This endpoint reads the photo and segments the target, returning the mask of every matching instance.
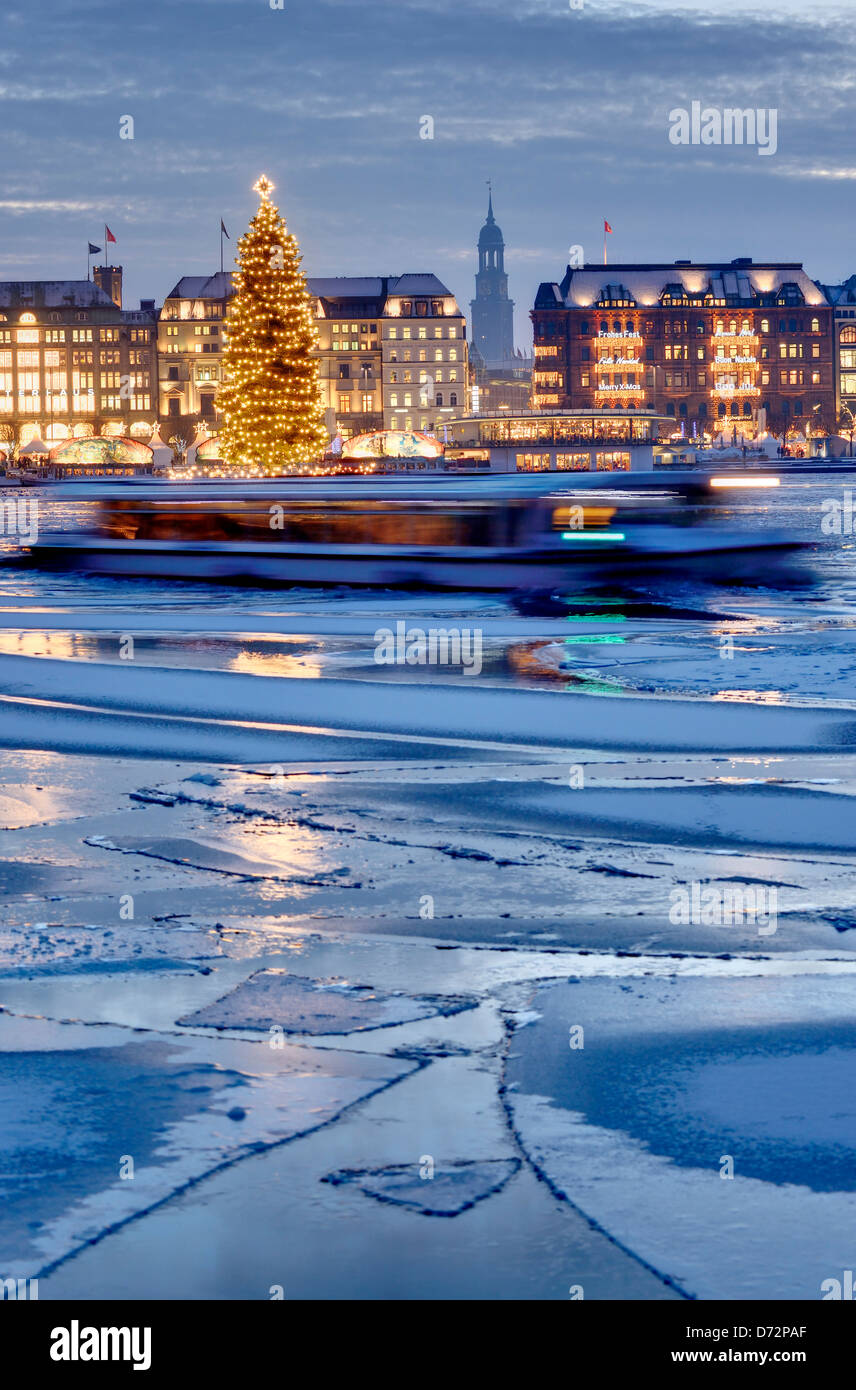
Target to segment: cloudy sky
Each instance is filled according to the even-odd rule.
[[[473,295],[474,248],[492,178],[497,218],[504,231],[519,345],[530,340],[528,313],[539,281],[561,278],[571,245],[582,245],[587,260],[601,260],[603,218],[611,222],[610,261],[733,258],[803,260],[812,277],[833,281],[856,271],[856,41],[851,0],[758,0],[754,9],[730,0],[286,0],[279,11],[267,0],[46,0],[26,7],[10,0],[0,22],[0,117],[3,133],[3,178],[0,182],[0,279],[83,278],[87,239],[101,245],[105,220],[119,239],[114,258],[125,265],[126,305],[148,296],[161,301],[180,275],[218,269],[220,216],[234,237],[243,230],[257,201],[250,188],[262,170],[276,182],[275,198],[301,243],[308,275],[436,272],[466,306]],[[668,112],[692,104],[778,109],[778,150],[771,158],[749,147],[671,145]],[[121,117],[134,120],[134,140],[120,140]],[[419,139],[422,117],[434,118],[434,139]]]

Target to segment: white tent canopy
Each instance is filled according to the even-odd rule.
[[[204,424],[200,423],[197,427],[196,433],[194,438],[187,450],[185,460],[187,466],[192,466],[196,463],[197,449],[211,437],[209,432]]]
[[[153,435],[148,442],[148,446],[154,450],[161,448],[169,448],[172,453],[171,448],[163,438],[160,431],[160,426],[156,423]]]
[[[160,431],[160,427],[156,424],[154,432],[147,446],[152,450],[152,465],[154,469],[159,470],[169,469],[174,464],[174,449],[164,441]]]
[[[38,436],[25,445],[21,445],[18,451],[19,455],[40,454],[48,454],[50,451],[48,447]]]

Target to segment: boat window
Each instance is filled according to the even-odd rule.
[[[470,505],[463,501],[408,503],[378,500],[334,505],[243,503],[225,508],[220,504],[143,503],[115,498],[102,506],[99,529],[102,535],[121,539],[209,542],[279,543],[321,545],[435,546],[477,546],[502,544],[497,523],[498,505],[495,500]]]
[[[578,503],[561,505],[554,508],[552,515],[552,529],[556,531],[581,530],[594,529],[607,526],[615,515],[616,507],[583,505]]]

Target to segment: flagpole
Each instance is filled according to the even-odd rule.
[[[607,264],[607,240],[606,223],[604,223],[603,250],[603,262],[605,267]]]
[[[223,273],[224,267],[223,260],[224,256],[223,249],[223,222],[221,217],[220,224],[220,272]]]
[[[105,263],[108,268],[109,266],[109,240],[107,234],[108,231],[107,224],[105,224],[105,234],[104,245]]]

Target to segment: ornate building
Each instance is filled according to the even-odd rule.
[[[142,301],[140,310],[124,310],[121,306],[122,267],[99,267],[94,270],[95,281],[0,282],[0,423],[15,443],[27,443],[39,436],[49,445],[71,438],[103,434],[137,436],[144,441],[151,435],[156,413],[156,321],[153,301]]]
[[[453,295],[434,274],[407,274],[386,280],[384,310],[381,326],[384,421],[385,428],[434,433],[442,431],[444,423],[467,409],[468,357],[465,320]]]
[[[476,298],[471,302],[472,342],[488,370],[508,366],[514,356],[513,303],[508,297],[508,277],[504,265],[504,243],[502,233],[494,218],[491,192],[486,222],[480,232],[478,243],[478,271],[476,275]]]
[[[319,339],[319,378],[326,427],[332,436],[339,432],[345,437],[383,429],[381,323],[386,297],[384,279],[377,277],[334,277],[308,280],[309,291],[315,298],[316,325]]]
[[[750,438],[767,426],[777,435],[794,426],[831,427],[835,411],[833,310],[825,295],[798,263],[771,264],[743,258],[727,263],[630,264],[568,268],[561,284],[541,284],[532,315],[535,333],[533,387],[534,408],[647,409],[672,417],[687,435],[738,433]]]
[[[211,276],[183,276],[164,301],[159,317],[158,346],[160,412],[169,432],[183,434],[190,442],[196,422],[204,422],[213,429],[215,424],[215,397],[221,378],[222,335],[228,299],[231,294],[231,272],[219,272]]]
[[[398,277],[347,277],[309,278],[306,285],[314,299],[318,335],[319,377],[326,425],[331,435],[347,437],[384,428],[433,432],[467,407],[467,350],[465,322],[452,293],[433,274],[411,274]],[[160,411],[170,429],[191,437],[199,420],[217,431],[216,393],[221,377],[221,356],[227,306],[232,291],[230,271],[207,277],[183,277],[164,301],[159,327]]]

